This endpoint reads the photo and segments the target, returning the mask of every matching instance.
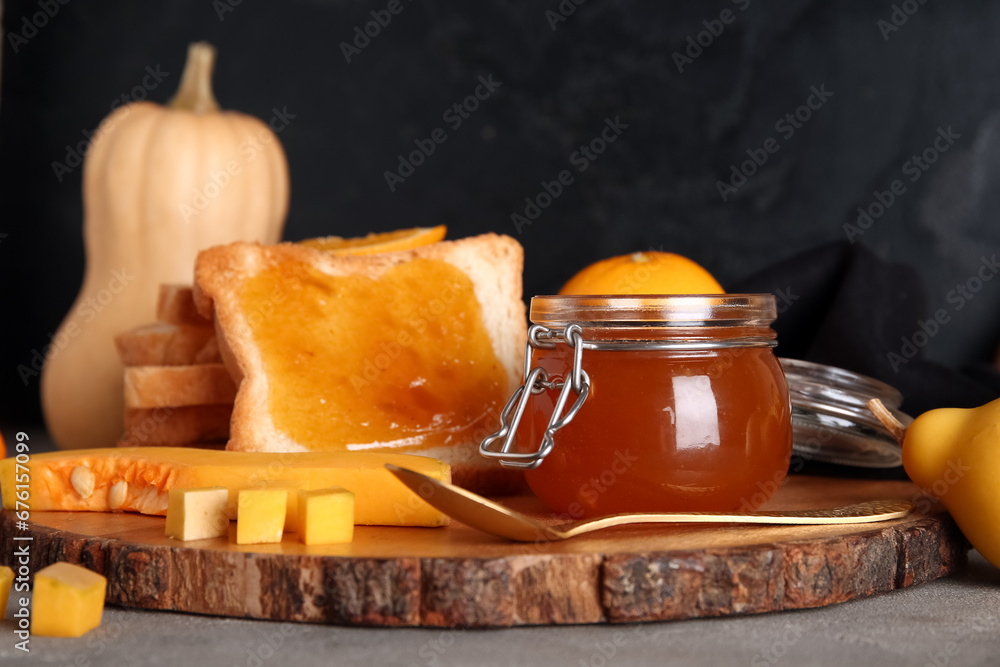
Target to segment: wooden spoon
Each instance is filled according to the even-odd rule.
[[[795,510],[743,513],[712,512],[620,514],[553,525],[549,525],[463,489],[402,467],[386,464],[386,468],[408,487],[428,503],[450,517],[478,530],[515,541],[528,542],[558,541],[614,526],[648,523],[717,523],[791,525],[845,524],[878,522],[905,517],[914,507],[910,502],[897,500],[880,500],[821,510]]]

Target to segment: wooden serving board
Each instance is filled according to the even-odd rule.
[[[495,627],[536,624],[618,623],[746,614],[829,605],[926,582],[951,573],[964,564],[968,545],[947,513],[934,504],[928,511],[890,522],[839,526],[775,527],[664,525],[620,527],[558,543],[516,544],[489,536],[457,523],[445,528],[357,527],[353,544],[306,548],[289,533],[282,544],[242,546],[223,538],[183,543],[164,538],[164,518],[131,514],[35,512],[28,532],[17,530],[12,512],[0,514],[0,563],[14,563],[15,535],[31,535],[31,571],[56,561],[80,563],[108,577],[107,602],[121,606],[250,618],[380,626]],[[871,499],[921,499],[918,488],[907,482],[793,477],[767,506],[774,509],[831,507]],[[542,507],[531,497],[502,499],[513,507],[542,515]]]

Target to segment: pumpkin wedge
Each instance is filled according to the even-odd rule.
[[[222,486],[229,490],[229,515],[235,518],[238,493],[241,489],[266,488],[275,481],[303,482],[307,490],[341,486],[353,492],[356,500],[355,523],[364,525],[439,526],[447,524],[448,519],[409,490],[383,467],[387,463],[409,468],[444,481],[451,480],[450,465],[432,458],[400,454],[352,452],[346,453],[305,452],[301,453],[249,453],[166,447],[148,448],[135,447],[68,451],[32,455],[26,467],[11,457],[0,461],[0,491],[5,509],[51,510],[90,511],[131,511],[154,515],[166,515],[170,489]],[[30,483],[27,496],[21,496],[22,504],[18,507],[14,485],[15,475],[23,475],[27,467]]]

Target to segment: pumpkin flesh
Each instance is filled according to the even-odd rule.
[[[443,481],[451,481],[450,465],[435,459],[401,454],[359,453],[256,453],[219,451],[190,448],[155,447],[151,448],[115,448],[34,454],[27,465],[30,475],[29,489],[31,510],[96,511],[129,511],[155,515],[166,515],[170,490],[222,486],[229,489],[229,515],[235,517],[238,490],[268,488],[282,482],[302,483],[307,490],[341,486],[353,492],[356,499],[356,523],[378,525],[440,526],[447,524],[447,518],[415,495],[384,468],[387,463],[412,469]],[[23,474],[25,466],[19,466],[13,457],[0,461],[0,488],[4,509],[16,509],[15,474]]]

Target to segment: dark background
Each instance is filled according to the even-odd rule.
[[[704,264],[725,285],[733,285],[778,260],[826,242],[847,240],[843,226],[899,177],[908,189],[858,241],[882,259],[909,264],[924,287],[928,311],[948,306],[947,293],[973,276],[1000,243],[1000,4],[986,0],[902,3],[917,11],[886,39],[877,22],[891,19],[892,3],[878,0],[586,1],[552,30],[545,11],[558,11],[559,2],[402,0],[404,10],[348,64],[338,46],[387,2],[281,1],[67,2],[15,51],[9,33],[26,34],[24,20],[44,8],[37,2],[5,2],[0,129],[1,421],[16,425],[39,419],[37,378],[25,386],[15,368],[45,346],[76,295],[83,272],[81,169],[58,180],[52,167],[108,114],[112,102],[141,82],[148,65],[170,74],[148,97],[164,103],[176,89],[188,42],[204,38],[219,47],[214,89],[221,105],[268,119],[280,108],[295,116],[279,135],[289,159],[292,188],[286,239],[446,223],[452,238],[489,231],[512,234],[526,247],[525,295],[554,292],[576,270],[600,257],[653,247],[682,253]],[[926,355],[955,367],[992,358],[1000,330],[1000,280],[987,283],[928,344]],[[382,173],[438,126],[450,137],[392,194]],[[563,169],[573,170],[575,181],[534,223],[517,233],[510,217]],[[715,183],[773,136],[781,147],[729,202],[723,202]],[[492,75],[502,86],[456,131],[442,121],[442,112],[472,93],[480,76]],[[931,145],[939,129],[951,127],[961,138],[915,184],[901,171],[905,162]],[[570,154],[598,135],[609,116],[629,127],[583,174],[570,165]],[[737,18],[680,73],[672,57],[728,7]],[[790,139],[775,131],[775,123],[806,101],[814,85],[834,94]]]

